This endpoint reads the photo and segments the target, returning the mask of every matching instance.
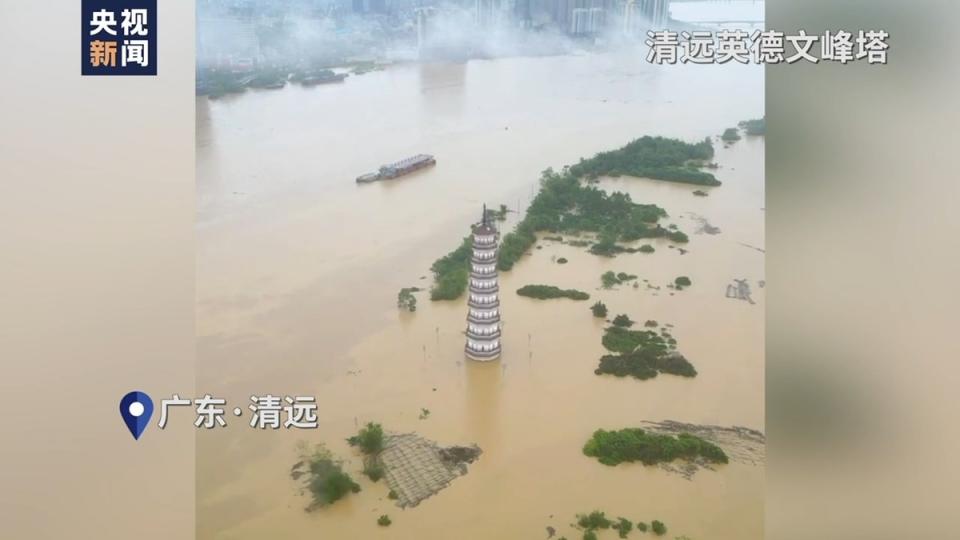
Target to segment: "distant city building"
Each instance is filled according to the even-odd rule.
[[[606,13],[604,8],[600,7],[577,7],[572,10],[570,27],[569,32],[573,35],[595,35],[603,30],[606,18]]]
[[[572,35],[595,35],[604,31],[612,19],[611,14],[620,12],[624,0],[515,0],[516,4],[514,9],[518,17],[526,21],[525,26],[539,27],[550,26],[557,28],[563,32]]]
[[[354,13],[378,13],[382,14],[387,12],[387,0],[352,0],[352,5]]]
[[[668,23],[669,17],[669,0],[638,0],[639,11],[640,15],[646,19],[652,28],[657,29],[662,29]]]
[[[465,353],[468,358],[480,361],[489,361],[498,358],[501,352],[501,336],[499,292],[497,268],[498,240],[498,232],[495,226],[491,224],[484,205],[482,221],[472,227],[472,255],[470,263],[468,307]]]
[[[474,18],[477,25],[483,27],[489,27],[510,21],[510,19],[516,16],[516,8],[514,0],[474,0]]]

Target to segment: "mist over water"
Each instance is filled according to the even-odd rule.
[[[197,2],[198,67],[204,68],[227,65],[316,63],[333,65],[359,59],[383,61],[412,60],[444,60],[565,54],[576,51],[616,49],[642,43],[653,23],[639,6],[645,0],[635,0],[632,5],[620,0],[342,0],[285,2],[268,0],[243,2],[209,0]],[[752,0],[725,1],[673,2],[669,7],[667,25],[683,29],[685,22],[763,21],[763,2]]]

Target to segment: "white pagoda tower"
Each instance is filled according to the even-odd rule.
[[[479,361],[490,361],[499,358],[501,351],[501,341],[499,290],[497,271],[497,256],[498,232],[488,219],[485,205],[481,223],[473,226],[472,255],[470,266],[468,308],[465,354],[468,358]]]

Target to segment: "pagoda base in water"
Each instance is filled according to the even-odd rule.
[[[469,359],[477,361],[492,361],[500,358],[501,352],[500,347],[492,351],[477,351],[473,350],[468,347],[465,347],[465,354]]]

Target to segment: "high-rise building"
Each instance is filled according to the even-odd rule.
[[[639,6],[641,14],[646,18],[653,29],[661,29],[669,22],[669,0],[641,0]]]
[[[468,358],[479,361],[490,361],[498,358],[501,353],[501,342],[500,309],[497,267],[498,241],[498,231],[490,221],[484,205],[482,221],[472,227],[472,256],[470,262],[468,308],[465,353]]]

